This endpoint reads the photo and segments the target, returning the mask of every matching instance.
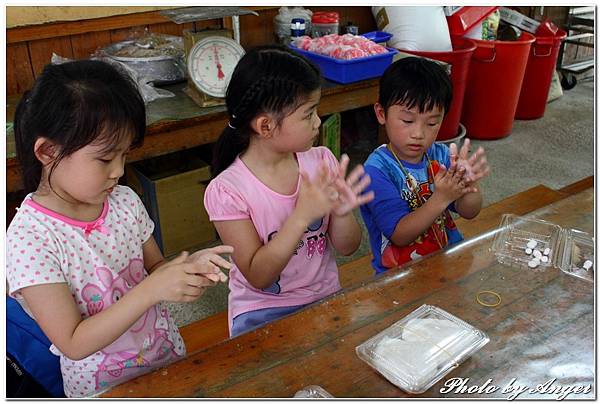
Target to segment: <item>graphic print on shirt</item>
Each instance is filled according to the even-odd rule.
[[[168,339],[168,313],[165,309],[158,311],[157,306],[153,306],[136,321],[126,333],[122,335],[111,344],[100,351],[104,356],[95,375],[96,389],[105,388],[140,372],[140,367],[155,366],[177,357],[174,351],[174,344]],[[142,259],[134,259],[113,278],[112,272],[107,267],[96,267],[95,273],[102,286],[90,283],[82,288],[82,297],[86,304],[90,316],[97,314],[119,300],[131,289],[144,279],[145,275]]]
[[[316,252],[321,256],[325,253],[326,245],[326,234],[320,233],[321,234],[307,237],[306,243],[301,238],[293,254],[298,255],[299,251],[306,245],[307,256],[310,260]],[[281,290],[280,280],[281,276],[278,276],[277,280],[271,285],[266,288],[260,289],[265,292],[275,294],[280,294]],[[317,231],[323,226],[324,218],[320,218],[309,225],[305,231],[304,234]],[[278,232],[277,230],[270,233],[267,238],[268,242],[272,240]]]
[[[447,245],[447,231],[457,228],[449,212],[446,210],[439,216],[435,220],[425,233],[417,237],[413,242],[406,246],[402,247],[396,246],[382,234],[381,259],[381,265],[388,270],[420,257],[441,249],[438,240],[442,243],[442,248]],[[420,199],[427,201],[432,194],[431,183],[427,180],[418,183],[418,192],[419,196],[415,195],[407,184],[407,188],[403,188],[401,192],[401,196],[407,203],[412,212],[421,206]],[[438,173],[440,166],[438,161],[432,160],[431,166],[434,176]]]

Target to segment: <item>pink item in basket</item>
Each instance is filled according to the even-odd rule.
[[[341,36],[336,34],[332,34],[312,39],[308,37],[304,36],[294,41],[294,45],[301,49],[343,60],[348,60],[386,53],[388,52],[386,48],[374,42],[363,37],[350,34],[346,34]]]
[[[369,56],[369,55],[370,54],[362,49],[356,48],[352,48],[344,50],[342,54],[344,56],[341,58],[348,60]]]
[[[309,47],[311,43],[312,39],[308,36],[303,36],[298,38],[294,41],[294,45],[299,48],[305,50],[307,50]]]

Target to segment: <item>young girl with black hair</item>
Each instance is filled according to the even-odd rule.
[[[361,195],[370,180],[359,165],[346,177],[349,158],[343,156],[340,164],[326,147],[312,147],[319,132],[320,120],[317,114],[321,93],[319,72],[309,61],[282,47],[268,46],[251,50],[238,62],[227,89],[226,100],[230,121],[216,144],[213,161],[214,178],[205,192],[205,206],[223,242],[234,247],[234,266],[230,272],[229,317],[230,334],[234,336],[299,309],[340,289],[334,249],[345,256],[353,253],[361,242],[361,231],[352,210],[373,198],[372,193]]]
[[[230,268],[230,264],[217,254],[233,252],[230,246],[222,246],[189,255],[185,252],[170,262],[165,261],[152,235],[154,225],[137,195],[129,188],[118,185],[129,149],[142,143],[146,124],[144,103],[133,82],[109,65],[99,61],[78,61],[46,66],[31,91],[25,93],[17,108],[14,122],[17,156],[22,166],[27,195],[7,230],[7,279],[9,292],[35,320],[52,343],[51,351],[60,357],[65,394],[70,397],[88,396],[185,356],[185,347],[179,332],[161,301],[188,302],[197,299],[207,287],[224,278],[218,267]]]

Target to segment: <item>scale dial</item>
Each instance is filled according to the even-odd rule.
[[[187,63],[189,77],[199,90],[213,97],[225,97],[227,87],[233,71],[236,65],[246,51],[236,42],[230,38],[218,36],[211,36],[203,39],[196,43],[191,49],[188,56]]]

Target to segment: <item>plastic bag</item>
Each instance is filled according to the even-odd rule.
[[[312,31],[311,21],[312,17],[312,11],[303,7],[290,7],[284,6],[279,9],[279,13],[273,18],[274,33],[280,42],[284,42],[290,38],[291,30],[291,22],[293,18],[301,18],[305,20],[305,34],[309,36]]]
[[[141,76],[134,70],[125,64],[115,60],[107,56],[102,54],[102,52],[97,52],[94,56],[89,59],[94,60],[99,60],[110,64],[121,72],[130,76],[136,84],[139,92],[143,99],[145,104],[159,98],[165,98],[174,97],[175,94],[166,90],[154,87],[151,82],[150,78],[145,76]],[[65,58],[53,53],[51,59],[51,64],[60,64],[74,60]]]
[[[452,51],[451,39],[443,6],[372,6],[372,12],[379,30],[394,34],[388,42],[388,46],[401,49],[421,51],[444,52]]]

